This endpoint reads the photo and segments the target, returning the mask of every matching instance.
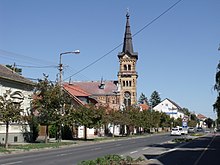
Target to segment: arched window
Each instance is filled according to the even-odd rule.
[[[127,65],[124,65],[124,69],[126,72],[127,68]]]
[[[127,106],[131,106],[131,96],[130,92],[126,91],[124,94],[124,105]]]
[[[131,65],[128,65],[128,70],[131,70]]]

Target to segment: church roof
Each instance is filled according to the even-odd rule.
[[[9,80],[11,81],[18,82],[30,85],[34,85],[34,82],[30,81],[29,79],[25,78],[22,76],[14,72],[10,69],[5,66],[0,64],[0,78]]]
[[[87,93],[88,93],[92,95],[115,95],[118,89],[117,82],[118,81],[82,81],[78,82],[78,81],[76,82],[72,82],[70,83],[74,85],[75,86],[76,86],[81,89]]]
[[[138,53],[133,51],[132,36],[131,32],[129,18],[130,16],[127,12],[126,17],[127,17],[126,24],[125,32],[124,36],[124,40],[122,52],[121,51],[118,55],[119,58],[125,54],[126,54],[132,57],[138,58]]]

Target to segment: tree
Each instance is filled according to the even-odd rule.
[[[211,118],[207,118],[205,121],[206,125],[207,123],[208,128],[212,128],[211,127],[214,122]]]
[[[83,126],[84,126],[84,138],[86,141],[87,137],[87,128],[96,128],[101,126],[104,113],[104,108],[97,107],[94,105],[90,104],[85,106],[80,106],[74,111],[75,121],[78,125]]]
[[[20,68],[15,67],[15,63],[14,65],[6,65],[6,67],[19,74],[20,75],[22,75],[22,69]]]
[[[107,123],[111,124],[111,125],[113,129],[112,137],[114,137],[115,130],[115,126],[118,125],[122,124],[123,126],[124,122],[123,121],[124,117],[122,113],[124,112],[117,110],[111,109],[105,114],[104,119],[106,124]]]
[[[213,105],[214,112],[215,110],[217,113],[217,123],[220,123],[220,60],[219,63],[217,67],[217,72],[215,76],[215,83],[214,88],[217,92],[217,97],[216,101]]]
[[[39,80],[39,81],[34,91],[34,95],[35,97],[32,103],[33,105],[34,110],[37,111],[38,116],[37,114],[38,121],[41,125],[45,125],[46,126],[45,143],[49,142],[48,141],[49,133],[49,125],[55,124],[59,127],[61,127],[61,116],[62,118],[61,108],[63,104],[63,96],[62,98],[61,93],[60,86],[57,84],[54,85],[54,84],[48,80],[48,76],[45,76],[44,74],[44,80]]]
[[[6,127],[5,147],[7,150],[8,146],[8,138],[9,128],[9,124],[13,122],[18,122],[22,120],[22,114],[23,110],[19,107],[21,106],[20,103],[14,102],[13,101],[10,97],[11,93],[11,90],[7,90],[3,95],[4,96],[0,96],[0,121],[4,123],[5,123]]]
[[[144,104],[144,103],[148,105],[148,100],[146,96],[144,95],[146,94],[141,93],[141,94],[138,101],[139,104]]]
[[[150,102],[150,105],[152,108],[159,104],[161,101],[161,99],[159,93],[157,91],[153,91],[153,93],[151,94],[149,102]]]

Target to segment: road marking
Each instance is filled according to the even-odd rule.
[[[121,146],[123,144],[117,144],[114,146]]]
[[[18,162],[13,162],[2,164],[0,165],[8,165],[19,164],[23,162],[24,161],[16,161]]]
[[[207,146],[203,151],[199,157],[195,162],[194,165],[197,165],[205,153],[208,149],[215,138],[215,135]]]
[[[97,148],[90,149],[94,151],[95,150],[100,150],[102,148],[98,147],[100,148],[97,147]]]
[[[145,147],[147,148],[143,148],[142,150],[146,150],[150,148],[151,147]]]
[[[129,153],[132,154],[137,152],[139,151],[134,151],[132,152]]]
[[[65,153],[67,154],[59,154],[56,156],[61,156],[70,155],[70,153]]]
[[[166,152],[171,152],[177,150],[177,148],[174,148],[169,150]]]

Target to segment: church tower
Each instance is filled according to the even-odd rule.
[[[122,52],[121,51],[118,55],[120,66],[118,74],[118,80],[120,87],[120,104],[126,106],[130,106],[137,103],[137,91],[136,87],[137,83],[137,78],[138,76],[136,70],[136,63],[138,59],[138,53],[133,51],[132,37],[130,27],[129,17],[130,17],[129,13],[127,13],[126,16],[126,26],[125,30],[123,47]]]

